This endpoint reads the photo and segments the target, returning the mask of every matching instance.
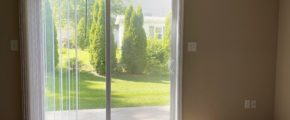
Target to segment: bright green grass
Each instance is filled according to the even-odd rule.
[[[112,79],[112,106],[116,108],[121,107],[149,106],[169,105],[170,96],[170,90],[169,75],[131,75],[123,73],[124,74],[113,74]],[[78,104],[79,109],[88,109],[105,108],[105,78],[94,73],[92,68],[89,63],[89,56],[88,52],[84,51],[79,51],[79,60],[84,64],[79,73],[79,106]],[[63,74],[62,78],[63,88],[63,97],[61,97],[60,86],[61,83],[59,74],[60,70],[57,70],[56,78],[55,81],[50,78],[47,83],[46,92],[47,97],[46,102],[49,110],[53,110],[54,107],[58,110],[63,105],[63,109],[71,109],[75,109],[75,94],[76,87],[75,80],[75,72],[71,70],[70,77],[71,81],[68,80],[68,70],[64,67],[62,70]],[[63,52],[63,58],[67,58],[68,52]],[[54,97],[55,99],[56,106],[52,106],[54,102]],[[69,83],[70,81],[70,93],[68,93],[69,89]],[[70,104],[71,107],[69,108],[69,100],[71,101]],[[60,99],[64,99],[63,103]],[[64,64],[67,61],[63,61]]]

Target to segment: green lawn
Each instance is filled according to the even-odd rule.
[[[169,75],[133,75],[122,73],[113,74],[112,79],[112,105],[114,108],[123,107],[148,106],[168,105],[170,98],[170,90]],[[88,109],[105,108],[105,77],[97,75],[93,70],[89,63],[89,57],[88,52],[84,51],[79,51],[79,58],[83,65],[80,70],[79,75],[79,105],[79,109]],[[60,109],[61,104],[63,104],[64,109],[68,109],[69,103],[71,107],[70,109],[75,109],[75,91],[76,89],[75,72],[71,70],[70,77],[71,81],[68,81],[68,77],[69,77],[67,68],[63,66],[63,77],[62,75],[63,85],[63,97],[61,97],[60,85],[61,83],[59,73],[60,69],[56,73],[55,85],[53,79],[48,79],[46,87],[46,100],[49,111],[54,108],[53,103],[55,98],[56,105],[56,109]],[[63,58],[67,58],[67,52],[63,52]],[[63,98],[64,100],[63,102],[59,101]],[[69,88],[71,92],[69,94]]]

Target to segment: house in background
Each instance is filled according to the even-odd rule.
[[[152,38],[156,36],[158,36],[159,39],[162,39],[163,37],[165,26],[165,17],[158,17],[148,16],[144,16],[144,26],[143,26],[145,30],[147,38]],[[124,17],[123,15],[119,15],[118,17],[117,15],[116,23],[115,23],[118,27],[117,26],[114,32],[115,38],[115,42],[116,42],[118,47],[120,47],[122,46],[122,42],[124,34]]]
[[[151,38],[157,36],[158,36],[159,39],[162,39],[165,31],[165,25],[166,17],[171,11],[171,0],[132,0],[131,3],[136,8],[139,4],[142,8],[143,13],[144,17],[144,26],[143,26],[145,30],[147,39],[148,38]],[[124,15],[118,15],[116,19],[115,24],[116,26],[114,30],[115,42],[116,42],[118,47],[121,47],[124,34]],[[152,5],[152,3],[155,3],[155,5]],[[130,3],[127,3],[128,6]]]

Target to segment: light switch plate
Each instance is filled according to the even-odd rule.
[[[18,44],[18,40],[10,40],[10,50],[13,51],[18,51],[19,45]]]
[[[197,42],[188,42],[188,52],[197,52]]]
[[[245,100],[244,103],[244,108],[246,109],[250,109],[251,107],[251,100]]]

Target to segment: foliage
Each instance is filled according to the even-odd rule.
[[[62,41],[62,44],[65,49],[66,48],[70,49],[75,48],[76,48],[76,45],[74,40],[76,39],[74,37],[72,40],[66,39],[68,40]]]
[[[85,21],[84,17],[82,18],[81,19],[78,24],[77,33],[77,39],[79,48],[83,49],[82,50],[87,48],[89,43],[88,42],[87,38],[86,40],[85,25]]]
[[[153,74],[167,73],[169,69],[168,68],[168,56],[169,52],[166,47],[166,46],[163,41],[156,39],[149,39],[147,45],[147,59],[146,73]]]
[[[94,71],[94,69],[90,63],[90,55],[88,51],[89,50],[78,50],[78,54],[77,55],[79,56],[77,56],[79,63],[83,64],[78,66],[80,71],[84,70],[89,71]],[[76,58],[75,49],[63,49],[62,52],[62,58],[63,62],[62,66],[59,67],[67,68],[67,64],[64,63],[66,63],[72,58]],[[75,61],[74,59],[73,61]]]
[[[139,6],[137,7],[136,16],[137,14],[136,19],[137,20],[135,24],[137,27],[137,31],[136,29],[137,34],[135,38],[136,54],[136,59],[135,59],[138,64],[137,69],[136,67],[136,72],[138,73],[142,73],[144,71],[146,64],[146,52],[147,42],[146,33],[143,27],[144,23],[144,19],[142,10],[141,6]]]
[[[82,17],[85,17],[85,23],[87,27],[85,27],[87,30],[87,34],[86,34],[88,39],[90,39],[90,35],[93,33],[96,28],[95,29],[95,24],[96,24],[98,19],[98,15],[99,5],[98,6],[99,0],[87,0],[87,5],[85,4],[79,7],[83,9],[83,10],[82,14],[78,15]],[[111,19],[112,22],[115,21],[115,16],[119,15],[123,13],[125,8],[125,3],[124,5],[125,0],[112,0],[111,5],[111,12],[112,16]],[[112,28],[115,27],[113,23],[112,25]],[[85,11],[85,8],[88,9]],[[87,11],[86,15],[85,13]]]
[[[65,66],[69,68],[66,68],[72,71],[75,71],[77,69],[75,68],[81,69],[84,65],[83,61],[80,60],[75,57],[74,57],[70,58],[70,59],[66,61],[65,65],[67,65]]]
[[[57,66],[59,62],[59,58],[58,45],[57,32],[55,25],[54,26],[54,62],[55,66]]]
[[[163,39],[163,43],[166,50],[168,51],[166,55],[164,56],[168,57],[165,59],[169,59],[170,55],[171,54],[169,54],[171,50],[170,46],[171,48],[170,44],[172,40],[171,37],[172,33],[171,35],[172,31],[172,13],[171,13],[167,15],[165,23],[165,30]]]
[[[172,17],[171,13],[166,17],[165,26],[165,30],[163,39],[160,40],[158,37],[158,34],[156,34],[155,38],[150,38],[152,39],[148,40],[147,53],[147,61],[148,61],[146,69],[146,73],[153,74],[168,73],[169,71],[169,65],[170,53],[171,47],[170,49],[171,37],[171,21]]]
[[[99,14],[98,10],[99,11],[98,7],[99,9],[98,0],[95,0],[95,3],[93,4],[92,11],[92,20],[90,26],[89,35],[88,33],[88,38],[90,43],[95,39],[94,36],[95,36],[96,26],[98,18],[98,12]]]
[[[139,5],[136,12],[131,4],[126,10],[125,14],[124,39],[123,37],[122,55],[121,60],[124,65],[125,65],[125,69],[128,73],[139,74],[143,73],[146,65],[146,52],[147,40],[145,31],[143,27],[143,15],[142,10],[140,6]]]
[[[122,54],[121,48],[117,47],[116,48],[115,52],[116,58],[116,63],[114,67],[113,72],[117,73],[121,73],[124,72],[124,68],[123,70],[124,66],[121,61],[121,56],[122,58],[121,54]]]
[[[104,2],[103,0],[99,0],[97,1],[99,2],[95,3],[94,8],[95,9],[93,14],[94,16],[93,22],[90,31],[90,59],[91,63],[95,68],[96,72],[102,75],[106,74],[105,73],[105,69],[106,65],[105,66],[106,57],[105,53],[106,49],[105,30],[105,9]],[[112,31],[110,32],[111,38],[110,43],[112,44],[110,46],[111,50],[111,68],[113,68],[113,71],[116,65],[116,45],[114,39],[114,37]]]
[[[172,24],[172,19],[171,21],[172,17],[172,13],[171,13],[167,15],[165,23],[165,27],[164,38],[163,36],[164,41],[165,41],[169,43],[171,39],[171,35],[172,31],[171,32]]]
[[[134,51],[130,49],[133,49],[133,44],[134,46],[133,42],[131,34],[132,34],[132,30],[130,28],[130,21],[133,11],[133,6],[131,5],[129,6],[128,7],[125,12],[124,29],[124,34],[122,46],[121,51],[122,52],[121,55],[121,63],[128,66],[125,67],[131,67],[127,64],[131,64],[129,62],[133,61],[132,59],[131,61]]]
[[[98,16],[97,24],[95,24],[95,29],[92,33],[90,37],[91,37],[90,46],[90,52],[91,56],[90,61],[91,59],[91,63],[95,68],[96,72],[102,75],[106,74],[105,73],[105,36],[105,15],[104,8],[105,10],[104,2],[101,0],[99,0],[98,5],[99,5]]]

